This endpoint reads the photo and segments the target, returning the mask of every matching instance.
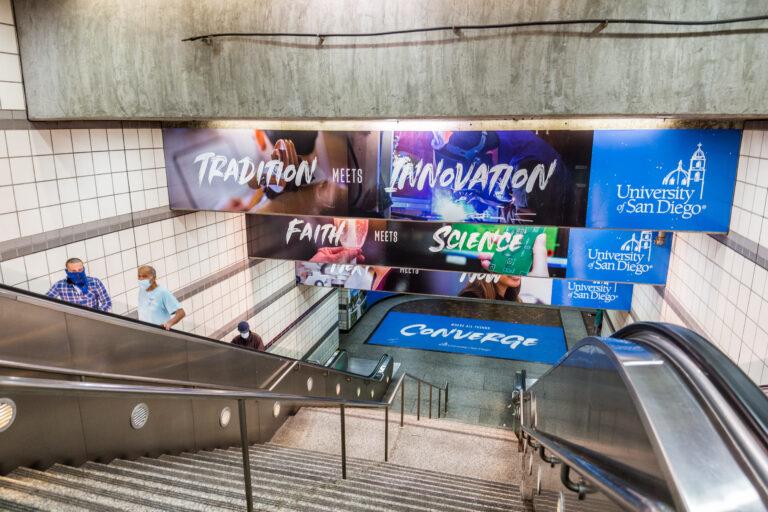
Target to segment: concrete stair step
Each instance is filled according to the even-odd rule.
[[[69,493],[61,493],[56,489],[39,485],[35,482],[31,482],[9,477],[0,477],[0,489],[5,500],[13,500],[20,505],[28,505],[31,510],[42,509],[48,511],[54,510],[64,512],[76,512],[85,510],[90,511],[123,512],[124,508],[105,503],[97,497],[89,496],[85,498],[73,496]]]
[[[167,497],[154,499],[143,492],[140,496],[128,489],[118,488],[93,481],[86,482],[81,480],[76,481],[70,478],[26,468],[18,468],[8,475],[14,479],[27,482],[40,488],[57,492],[63,495],[81,499],[87,499],[96,501],[107,506],[122,507],[130,506],[131,510],[167,510],[171,508],[180,511],[212,511],[216,508],[207,508],[193,507],[192,503],[185,500],[179,500]]]
[[[15,495],[15,491],[4,489],[0,486],[0,510],[7,512],[47,512],[48,509],[41,508],[32,506],[27,503],[29,496],[22,494],[23,498]]]
[[[80,468],[86,471],[125,480],[141,482],[154,488],[161,489],[169,488],[175,490],[183,489],[192,496],[199,496],[204,499],[210,499],[222,501],[234,505],[238,510],[245,505],[244,487],[232,484],[232,489],[225,488],[220,484],[224,483],[229,484],[229,480],[219,480],[211,478],[200,477],[201,482],[193,481],[189,476],[197,476],[193,473],[173,471],[164,471],[158,467],[130,461],[122,461],[133,466],[107,465],[92,462],[88,462]]]
[[[313,491],[326,497],[338,499],[342,495],[350,495],[354,497],[355,503],[366,503],[373,507],[381,505],[391,506],[393,498],[397,500],[399,508],[403,510],[431,510],[431,508],[425,508],[423,494],[415,493],[408,495],[401,493],[394,493],[384,485],[380,483],[373,485],[351,479],[346,481],[342,480],[339,470],[338,476],[332,477],[330,485],[324,471],[320,473],[320,485],[314,489],[320,489],[324,486],[334,485],[335,489]],[[252,478],[256,486],[260,475],[266,473],[268,477],[277,477],[280,487],[284,487],[289,480],[302,479],[302,475],[308,475],[308,470],[313,470],[312,465],[299,468],[293,467],[289,470],[284,470],[287,466],[279,461],[272,461],[259,465],[259,461],[252,460]],[[188,458],[188,467],[195,467],[197,463],[204,461],[203,464],[218,466],[218,471],[224,471],[236,478],[241,477],[242,473],[242,466],[240,458],[224,451],[227,456],[223,458],[202,454],[183,454],[179,456],[174,456],[174,460],[181,463],[183,458]],[[433,493],[430,497],[432,502],[436,500],[441,503],[442,510],[467,510],[467,504],[477,510],[478,499],[460,501],[455,497],[442,497],[438,494]],[[303,478],[312,481],[312,476]],[[489,510],[495,509],[491,506],[485,507]],[[355,481],[354,486],[348,483]]]
[[[381,499],[375,496],[369,496],[358,491],[347,493],[334,487],[338,484],[338,479],[328,479],[296,485],[285,480],[282,475],[253,471],[252,476],[254,500],[260,503],[271,497],[273,505],[280,505],[281,509],[287,505],[300,510],[337,510],[343,505],[362,510],[384,510],[391,509],[392,505],[391,501]],[[242,477],[242,469],[240,465],[218,470],[205,470],[208,475],[216,474],[219,481],[212,485],[227,485],[236,482],[239,487]],[[191,478],[196,478],[202,467],[190,458],[187,465],[174,463],[176,472]],[[430,510],[421,506],[414,507],[400,506],[400,510],[411,510],[415,511]],[[129,461],[119,461],[120,465],[130,464],[138,465]],[[266,479],[260,479],[260,474],[266,474]],[[275,497],[282,497],[279,501],[275,503]],[[183,467],[185,471],[179,471],[179,466]],[[311,500],[306,500],[307,496],[312,496]]]
[[[425,492],[415,487],[414,483],[404,482],[398,480],[396,475],[385,481],[380,478],[372,478],[370,472],[375,469],[382,470],[386,476],[386,468],[382,467],[382,463],[375,463],[356,477],[348,473],[348,480],[338,480],[336,485],[358,493],[365,493],[372,496],[386,497],[388,499],[398,498],[402,503],[417,506],[422,503]],[[510,499],[510,495],[496,496],[490,496],[486,494],[476,493],[470,495],[460,490],[451,492],[438,486],[427,491],[432,502],[440,502],[443,507],[461,509],[468,505],[483,506],[490,510],[498,508],[502,509],[519,501],[519,495]],[[265,463],[252,456],[251,460],[253,467],[279,475],[282,480],[288,478],[282,469],[287,465],[297,470],[295,462],[276,459],[267,459]],[[241,469],[239,454],[225,451],[220,451],[223,458],[218,458],[240,473]],[[212,461],[213,457],[205,457],[205,454],[196,454],[196,458],[203,457]],[[303,466],[299,472],[304,473]]]
[[[389,462],[412,470],[433,471],[464,481],[475,480],[510,485],[520,480],[521,465],[514,462],[520,457],[515,436],[508,430],[483,427],[438,419],[417,421],[412,417],[407,417],[403,428],[399,424],[399,415],[390,414],[389,433]],[[290,447],[336,457],[340,456],[340,424],[338,410],[311,408],[303,408],[279,429],[268,445]],[[347,428],[347,455],[350,460],[356,458],[372,461],[381,461],[384,454],[384,431],[383,410],[353,410],[345,415]]]
[[[120,476],[83,467],[77,468],[57,464],[45,471],[49,474],[71,479],[76,482],[97,482],[103,485],[112,487],[116,490],[121,489],[131,490],[157,498],[164,498],[168,497],[189,503],[190,509],[199,506],[206,508],[212,508],[220,510],[241,510],[246,501],[243,495],[240,500],[229,501],[220,497],[213,493],[196,492],[192,489],[187,489],[183,492],[178,492],[177,487],[178,481],[171,480],[165,485],[160,484],[149,480],[147,475],[138,474],[131,477],[124,475]]]
[[[393,462],[387,462],[387,467],[394,471],[399,471],[405,474],[417,476],[421,479],[431,477],[442,482],[450,482],[459,487],[464,487],[474,484],[484,489],[497,489],[505,492],[517,488],[514,485],[468,477],[460,476],[401,465]],[[252,452],[256,449],[268,451],[273,454],[292,454],[296,457],[319,462],[324,461],[341,467],[341,455],[320,453],[293,447],[266,443],[267,444],[251,445]],[[365,459],[358,459],[347,456],[347,467],[351,461],[363,464],[371,462]],[[231,448],[227,451],[239,450],[239,448]]]
[[[387,469],[391,472],[397,472],[403,476],[408,475],[423,482],[433,481],[438,482],[442,485],[451,484],[456,487],[465,489],[474,486],[479,489],[488,490],[494,489],[503,492],[513,492],[518,488],[513,485],[468,477],[464,477],[400,465],[395,463],[387,462]],[[282,456],[288,458],[292,457],[340,468],[341,464],[341,456],[339,455],[314,452],[307,450],[267,443],[262,445],[251,445],[252,454],[262,451],[267,451],[273,456]],[[347,464],[349,469],[351,463],[362,465],[370,463],[371,461],[347,457]],[[239,452],[239,448],[231,448],[226,451]]]
[[[403,476],[396,473],[390,473],[388,464],[380,463],[370,463],[367,470],[359,474],[348,472],[349,481],[355,481],[357,485],[367,484],[373,489],[379,489],[383,487],[391,489],[397,488],[404,492],[411,492],[415,494],[428,492],[435,496],[445,496],[447,500],[482,502],[488,502],[488,506],[492,506],[497,503],[513,503],[519,501],[520,497],[517,489],[511,486],[503,492],[492,491],[488,492],[472,490],[458,486],[452,488],[437,482],[433,485],[427,485],[407,475]],[[301,466],[302,461],[284,459],[277,456],[270,455],[266,462],[262,462],[257,456],[251,458],[253,464],[266,464],[278,471],[281,466],[290,466],[294,469],[313,466]],[[229,457],[229,464],[235,465],[238,469],[241,468],[239,450],[237,452],[219,450],[215,452]],[[330,471],[340,474],[340,467],[333,466]],[[441,475],[431,475],[439,479]],[[196,454],[201,457],[205,454]]]
[[[141,459],[138,461],[114,460],[107,466],[97,468],[90,466],[94,463],[86,463],[88,468],[119,475],[128,475],[134,477],[141,477],[154,482],[166,485],[174,485],[179,489],[189,489],[195,492],[214,494],[236,503],[241,502],[245,507],[245,494],[242,479],[242,474],[236,475],[205,470],[201,473],[201,467],[184,465],[151,459]],[[259,504],[261,510],[284,510],[282,500],[276,498],[274,492],[256,487],[253,490],[254,501]]]

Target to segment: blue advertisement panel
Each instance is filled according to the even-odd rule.
[[[562,328],[463,318],[396,312],[390,311],[366,343],[417,349],[457,353],[499,358],[531,361],[554,364],[566,353],[566,344]]]
[[[586,227],[600,228],[722,232],[728,232],[741,136],[740,130],[679,130],[611,130],[594,132]]]
[[[584,308],[620,310],[627,311],[631,309],[633,285],[624,283],[569,280],[552,280],[552,304]]]
[[[671,250],[672,235],[667,236],[662,246],[654,244],[658,233],[650,231],[626,231],[579,229],[572,229],[570,233],[566,278],[599,281],[608,281],[645,284],[665,284]]]

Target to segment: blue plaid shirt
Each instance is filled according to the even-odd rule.
[[[88,291],[84,294],[80,288],[67,279],[60,280],[53,285],[45,295],[71,303],[85,306],[103,311],[109,311],[113,305],[106,289],[100,280],[94,277],[87,276],[88,284]]]

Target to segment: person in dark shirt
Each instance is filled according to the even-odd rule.
[[[264,351],[265,347],[262,338],[256,333],[250,330],[249,324],[244,321],[239,323],[237,327],[239,335],[233,338],[231,342],[232,344],[244,346],[259,351]]]

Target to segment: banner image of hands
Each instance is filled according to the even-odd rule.
[[[282,130],[163,128],[164,147],[171,208],[294,215],[310,215],[445,222],[678,231],[728,232],[741,134],[740,130],[653,129],[649,130],[423,131],[290,131]]]
[[[630,310],[633,288],[632,284],[536,278],[483,273],[450,272],[430,270],[404,269],[380,266],[352,265],[311,262],[296,262],[296,280],[301,284],[326,287],[341,287],[355,290],[378,291],[454,297],[462,297],[523,303],[598,309]]]
[[[306,214],[380,217],[377,194],[380,132],[349,132],[224,129],[164,128],[163,132],[170,204],[171,208],[282,214]]]
[[[246,220],[247,244],[249,257],[341,264],[358,264],[475,273],[491,273],[515,276],[571,278],[589,280],[652,284],[665,284],[669,253],[652,243],[656,234],[630,231],[586,230],[602,235],[594,240],[592,249],[627,261],[613,265],[594,265],[589,277],[582,276],[582,269],[574,269],[569,259],[569,247],[572,230],[567,228],[510,225],[439,223],[374,219],[247,215]],[[643,269],[652,268],[654,272],[623,271],[620,279],[615,278],[615,269],[636,268],[636,246],[629,247],[615,236],[639,237],[645,237],[639,247],[643,257]],[[574,258],[578,265],[588,264],[582,259]],[[627,256],[615,256],[627,252]]]

